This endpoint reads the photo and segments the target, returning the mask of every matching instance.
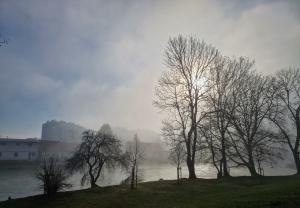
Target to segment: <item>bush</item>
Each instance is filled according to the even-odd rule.
[[[63,164],[61,164],[57,158],[49,157],[51,158],[44,158],[42,162],[38,171],[36,175],[37,179],[41,181],[42,183],[42,187],[44,191],[44,195],[49,196],[47,197],[54,196],[58,191],[71,186],[70,184],[66,183],[66,181],[68,177],[67,173],[64,168]]]

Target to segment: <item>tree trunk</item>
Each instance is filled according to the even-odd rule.
[[[135,188],[137,188],[138,184],[138,167],[136,164],[135,171]]]
[[[177,184],[179,184],[179,178],[180,180],[179,171],[179,167],[177,165]]]
[[[217,178],[221,178],[222,176],[223,170],[222,172],[223,167],[222,163],[222,159],[221,158],[218,171],[217,176]]]
[[[90,178],[90,182],[91,188],[97,187],[95,178],[93,174],[91,173],[91,169],[89,172]]]
[[[132,167],[131,178],[131,189],[134,189],[134,185],[135,175],[135,166]]]
[[[300,162],[299,153],[297,151],[293,151],[293,155],[296,167],[297,173],[296,171],[296,175],[300,175]]]
[[[90,184],[91,184],[91,188],[93,188],[97,187],[97,186],[95,181],[91,179]]]
[[[252,157],[249,158],[249,162],[248,166],[247,166],[252,177],[253,176],[258,176],[258,173],[256,171],[255,165]]]
[[[300,105],[299,105],[296,111],[296,121],[297,133],[295,145],[295,150],[294,148],[293,154],[297,170],[297,175],[300,175],[300,164],[299,151],[300,135]]]
[[[189,155],[188,153],[187,161],[187,165],[189,173],[189,179],[196,179],[195,168],[195,162],[192,160],[191,159],[189,156]]]
[[[227,177],[231,176],[230,175],[228,171],[227,162],[226,156],[225,141],[225,137],[226,136],[222,135],[222,160],[223,168],[223,172],[222,176]]]

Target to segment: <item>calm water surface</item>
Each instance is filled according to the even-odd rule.
[[[16,198],[34,195],[42,193],[41,185],[37,179],[35,178],[35,174],[37,170],[38,165],[30,165],[0,165],[0,201],[6,200],[10,195],[12,198]],[[176,167],[169,165],[145,165],[140,167],[140,174],[143,181],[156,181],[160,179],[176,179]],[[103,186],[120,184],[121,181],[125,179],[128,175],[125,171],[119,170],[113,171],[105,171],[104,175],[98,184]],[[196,167],[197,177],[206,178],[216,178],[216,172],[214,168],[209,165],[204,164]],[[267,167],[265,170],[265,175],[286,175],[295,173],[295,171],[291,169],[287,168],[274,168]],[[89,186],[80,186],[80,175],[78,174],[72,176],[68,181],[73,184],[72,188],[67,190],[73,190],[85,188]],[[249,175],[247,170],[239,168],[239,169],[231,169],[231,175],[235,176],[242,175]],[[188,172],[186,167],[183,167],[182,174],[183,177],[188,177]]]

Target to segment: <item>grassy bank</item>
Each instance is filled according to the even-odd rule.
[[[142,183],[137,190],[132,191],[126,186],[101,187],[90,190],[83,190],[59,193],[54,199],[46,199],[42,196],[36,196],[13,200],[0,203],[0,207],[15,208],[39,208],[41,207],[46,208],[50,207],[61,208],[71,207],[73,208],[116,207],[156,207],[185,207],[189,208],[198,207],[275,207],[300,207],[300,178],[293,176],[285,176],[283,177],[266,177],[261,180],[245,177],[218,180],[212,179],[199,179],[192,181],[183,180],[181,185],[177,185],[175,181],[162,181]]]

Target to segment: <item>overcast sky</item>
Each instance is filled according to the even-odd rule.
[[[74,122],[89,128],[98,128],[102,123],[107,122],[114,126],[120,126],[132,129],[148,129],[159,131],[161,123],[161,116],[152,104],[154,96],[154,87],[160,74],[164,69],[163,54],[168,38],[179,34],[188,35],[192,34],[215,46],[224,54],[230,56],[247,56],[256,60],[256,68],[263,73],[270,73],[287,66],[300,66],[300,1],[253,1],[235,0],[231,1],[203,0],[195,1],[177,0],[146,1],[142,0],[130,1],[116,1],[77,0],[63,1],[57,0],[39,1],[0,0],[0,33],[2,37],[9,38],[9,45],[0,48],[0,132],[1,136],[22,137],[40,137],[42,123],[53,119]]]

